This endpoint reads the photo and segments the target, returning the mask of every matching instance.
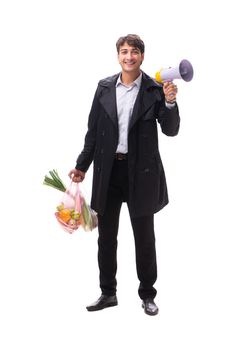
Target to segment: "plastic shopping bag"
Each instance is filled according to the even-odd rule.
[[[81,224],[81,200],[79,188],[78,183],[71,182],[69,188],[65,191],[61,201],[57,207],[57,212],[56,210],[55,215],[59,223],[64,230],[69,233],[73,233],[74,231],[78,229]]]
[[[98,226],[98,219],[97,214],[86,202],[81,192],[80,193],[81,212],[80,221],[82,228],[86,231],[91,231]]]
[[[79,188],[79,183],[71,182],[69,187],[67,188],[61,179],[56,169],[51,170],[53,171],[49,171],[49,177],[47,174],[44,178],[43,184],[54,188],[64,193],[63,194],[61,201],[57,207],[55,214],[56,218],[63,229],[67,232],[72,233],[76,230],[81,226],[85,231],[91,231],[98,226],[98,219],[97,214],[87,203]]]

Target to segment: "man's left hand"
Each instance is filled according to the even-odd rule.
[[[165,96],[166,102],[169,103],[174,103],[176,101],[176,97],[178,90],[177,86],[172,82],[165,82],[163,85],[163,89]]]

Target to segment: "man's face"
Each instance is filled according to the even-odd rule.
[[[124,45],[120,47],[118,55],[118,59],[123,71],[129,73],[133,72],[137,72],[140,70],[140,66],[144,59],[144,56],[138,48],[131,46],[130,46],[126,43],[124,43]]]

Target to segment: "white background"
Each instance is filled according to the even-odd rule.
[[[233,18],[230,1],[217,1],[189,2],[184,0],[159,2],[153,1],[85,1],[20,1],[2,0],[0,7],[0,128],[1,170],[0,303],[0,346],[2,350],[17,349],[50,350],[143,348],[191,350],[204,349],[233,349],[234,343],[232,334],[234,321],[233,252],[233,80]],[[158,264],[157,303],[161,311],[156,318],[144,315],[137,293],[138,283],[135,268],[134,245],[127,209],[123,205],[120,224],[118,258],[118,289],[119,307],[89,314],[84,307],[99,297],[97,258],[97,231],[89,233],[80,230],[70,236],[60,229],[54,217],[54,209],[60,199],[60,193],[42,184],[44,176],[49,170],[56,168],[65,182],[70,183],[67,175],[82,148],[89,111],[98,80],[119,71],[116,55],[115,43],[119,36],[137,32],[146,44],[145,60],[141,69],[153,76],[160,67],[176,66],[184,58],[190,60],[194,67],[194,79],[189,83],[177,79],[181,126],[179,135],[173,139],[160,134],[160,149],[167,177],[170,203],[166,208],[155,216]],[[81,189],[89,200],[91,190],[92,166]]]

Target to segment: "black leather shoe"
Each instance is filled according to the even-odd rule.
[[[143,307],[146,314],[149,315],[157,315],[159,311],[158,307],[157,306],[152,298],[148,298],[142,301],[142,307]]]
[[[89,311],[96,311],[101,310],[105,308],[114,306],[118,305],[117,297],[114,295],[115,296],[111,296],[101,295],[101,296],[97,301],[90,305],[85,308]]]

